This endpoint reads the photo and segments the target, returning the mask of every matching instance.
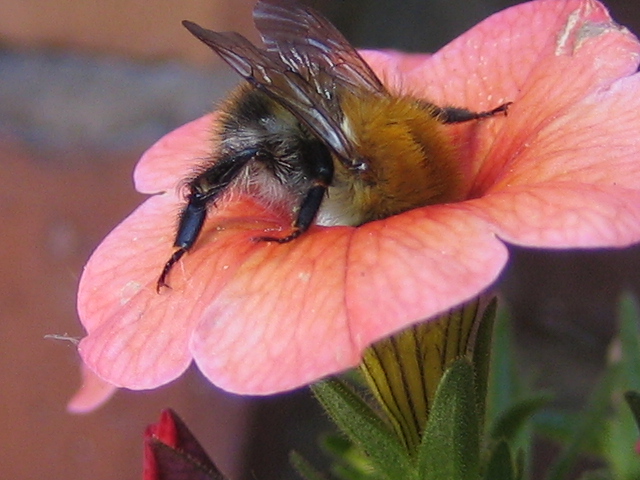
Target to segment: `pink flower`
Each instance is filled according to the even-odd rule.
[[[225,478],[213,463],[197,440],[183,422],[173,410],[167,409],[162,412],[160,421],[156,424],[150,425],[145,432],[144,439],[144,457],[143,480],[224,480]]]
[[[108,401],[118,389],[115,386],[103,380],[85,365],[82,365],[82,383],[81,387],[71,399],[68,403],[67,410],[71,413],[81,414],[86,413],[99,407]]]
[[[79,315],[89,335],[79,345],[84,362],[110,384],[133,389],[153,388],[177,378],[193,360],[213,383],[237,393],[266,394],[293,388],[358,364],[362,350],[375,340],[464,302],[491,286],[509,259],[504,242],[531,247],[560,248],[622,247],[640,241],[640,78],[636,74],[640,45],[634,36],[611,20],[604,6],[593,0],[541,0],[515,6],[483,22],[432,56],[409,56],[396,53],[368,52],[362,54],[392,90],[405,90],[441,105],[459,105],[479,112],[512,100],[509,116],[447,127],[458,141],[467,174],[467,201],[424,207],[358,227],[313,227],[299,239],[283,245],[251,241],[268,228],[288,228],[291,219],[240,194],[211,212],[198,243],[171,272],[171,289],[157,294],[154,286],[164,263],[171,254],[177,214],[183,204],[176,185],[209,155],[213,115],[201,118],[164,137],[143,156],[135,172],[136,189],[152,195],[105,239],[87,264],[79,289]]]

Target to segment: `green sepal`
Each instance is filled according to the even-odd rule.
[[[392,480],[411,478],[412,463],[406,450],[392,431],[382,420],[372,408],[345,383],[334,378],[317,383],[311,387],[315,395],[332,419],[340,429],[352,442],[366,453],[372,465],[381,478]]]
[[[492,451],[483,476],[483,479],[488,480],[517,480],[516,474],[510,450],[506,441],[500,441]]]
[[[291,451],[289,455],[289,461],[291,465],[296,471],[300,476],[306,480],[327,480],[325,476],[313,467],[301,454],[296,451]]]
[[[434,401],[418,452],[417,462],[418,468],[418,478],[432,480],[473,480],[479,478],[479,425],[477,415],[476,391],[474,385],[474,371],[468,359],[462,358],[455,361],[443,376],[436,392]]]

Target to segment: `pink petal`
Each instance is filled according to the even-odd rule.
[[[107,237],[88,264],[80,286],[78,311],[89,334],[79,346],[86,363],[108,381],[131,388],[150,388],[172,380],[188,366],[192,354],[202,371],[215,383],[237,393],[268,393],[289,389],[357,364],[362,349],[374,340],[457,305],[486,289],[497,277],[507,259],[506,247],[495,237],[517,244],[552,248],[622,246],[640,240],[640,207],[636,134],[639,108],[635,72],[639,50],[635,38],[612,22],[602,5],[592,0],[544,0],[521,5],[494,16],[431,57],[418,58],[377,52],[363,54],[396,89],[404,89],[441,103],[481,110],[495,107],[506,101],[514,102],[507,118],[498,117],[473,124],[449,126],[473,180],[469,185],[473,199],[463,203],[422,208],[357,228],[315,227],[297,241],[282,246],[251,241],[266,230],[288,229],[289,216],[239,195],[228,198],[211,215],[196,246],[170,273],[171,290],[155,293],[156,280],[172,249],[176,217],[181,204],[176,187],[181,179],[210,156],[211,117],[204,117],[165,137],[144,156],[136,170],[136,185],[142,192],[167,192],[148,200]]]
[[[84,365],[82,367],[82,384],[80,388],[74,395],[69,402],[67,406],[67,410],[72,413],[86,413],[94,410],[109,400],[117,390],[115,386],[103,380],[99,377],[91,370]]]
[[[517,5],[491,16],[440,50],[420,67],[408,72],[405,81],[415,88],[423,87],[418,93],[441,104],[449,103],[474,109],[487,108],[505,101],[515,101],[518,94],[531,80],[531,72],[536,71],[541,75],[546,72],[537,63],[542,60],[552,62],[578,54],[585,62],[594,49],[604,51],[604,55],[597,59],[597,68],[586,71],[588,78],[581,78],[576,71],[569,78],[559,79],[577,85],[576,97],[580,96],[597,75],[605,79],[617,78],[625,70],[629,75],[632,62],[626,50],[638,48],[635,37],[612,21],[605,7],[594,0],[541,0]],[[546,74],[555,80],[555,70]],[[609,37],[600,46],[604,36]]]
[[[640,47],[634,35],[613,22],[602,5],[592,0],[543,0],[519,5],[492,16],[452,42],[424,62],[422,66],[406,72],[403,77],[411,91],[438,104],[449,104],[477,110],[489,109],[508,101],[514,102],[506,119],[499,117],[478,123],[473,129],[467,131],[472,137],[457,134],[461,157],[479,162],[470,169],[477,177],[470,196],[480,196],[497,180],[496,176],[510,172],[513,166],[505,164],[515,157],[519,159],[523,149],[536,142],[539,130],[548,126],[553,119],[558,119],[554,127],[563,122],[565,113],[580,99],[591,93],[604,92],[615,80],[636,72]],[[567,135],[560,129],[557,136],[566,143]],[[532,164],[528,163],[522,169],[528,169]],[[605,117],[614,118],[609,112]],[[457,127],[449,127],[454,133]]]
[[[289,245],[264,245],[236,271],[233,281],[222,289],[218,297],[204,313],[206,318],[196,331],[192,347],[198,366],[215,384],[235,393],[267,394],[299,386],[311,380],[358,364],[362,349],[373,341],[414,322],[431,316],[472,297],[494,281],[507,259],[506,247],[491,234],[486,224],[455,208],[443,207],[417,210],[379,222],[374,222],[357,229],[343,228],[318,229]]]
[[[251,238],[265,230],[265,217],[242,217],[239,208],[231,206],[211,219],[208,234],[171,277],[172,290],[157,295],[154,284],[170,249],[158,260],[152,231],[138,230],[138,243],[143,246],[134,261],[123,262],[135,269],[104,267],[105,276],[95,275],[90,261],[81,286],[80,298],[91,299],[81,305],[82,318],[99,318],[95,329],[85,322],[90,335],[83,340],[80,350],[86,363],[115,384],[132,388],[150,388],[167,382],[181,374],[190,361],[189,344],[199,366],[211,380],[233,392],[265,393],[290,388],[357,363],[362,348],[377,338],[464,301],[493,282],[506,261],[506,248],[491,234],[487,225],[449,207],[422,209],[359,228],[314,228],[298,241],[283,245],[251,242]],[[135,215],[149,215],[144,206],[162,202],[164,197],[153,197],[118,228],[125,230],[155,224],[152,217],[136,221]],[[126,242],[116,243],[118,229],[99,248],[118,252]],[[93,283],[92,294],[86,296],[84,279]],[[310,344],[325,346],[309,356]],[[100,253],[99,258],[113,259],[115,254]],[[128,278],[141,279],[134,289]],[[127,292],[118,298],[110,295],[114,292]],[[110,298],[91,305],[103,295]],[[243,204],[244,215],[251,211]],[[93,317],[83,312],[94,310]],[[346,270],[347,276],[335,275]],[[116,270],[118,275],[105,275]],[[372,307],[377,315],[371,318]]]
[[[153,194],[174,189],[184,177],[190,175],[194,168],[201,166],[204,162],[212,158],[212,143],[215,114],[204,116],[180,127],[161,139],[148,150],[141,158],[136,167],[134,174],[134,182],[137,190],[142,193]]]
[[[523,126],[524,121],[517,121],[515,112],[508,120],[513,135],[503,141],[492,153],[492,157],[509,159],[508,168],[492,167],[497,173],[485,193],[491,193],[519,185],[532,185],[544,182],[579,182],[601,186],[612,186],[636,189],[640,188],[640,163],[638,159],[638,132],[640,128],[640,76],[634,75],[616,81],[601,91],[594,92],[572,105],[571,109],[561,114],[551,111],[548,120]]]
[[[577,183],[548,183],[532,187],[513,187],[469,203],[477,213],[491,219],[495,225],[496,234],[507,242],[524,246],[548,248],[574,248],[623,247],[637,242],[640,237],[640,190],[627,190],[613,186],[609,188]]]
[[[508,253],[503,243],[498,241],[488,225],[481,219],[469,214],[459,203],[418,209],[378,222],[373,222],[358,229],[350,246],[350,260],[348,273],[347,300],[353,320],[350,326],[355,343],[361,350],[375,341],[420,320],[432,317],[464,302],[484,291],[494,282],[507,261]]]
[[[174,228],[171,212],[175,207],[175,199],[168,195],[151,197],[112,232],[98,248],[86,266],[80,283],[78,297],[78,311],[89,334],[80,344],[79,350],[86,364],[114,384],[135,388],[147,388],[168,382],[182,373],[192,360],[187,345],[197,319],[190,314],[194,307],[192,300],[176,296],[172,301],[155,293],[155,283],[161,267],[158,259],[170,256]],[[124,373],[132,369],[144,372],[132,380]],[[146,314],[152,305],[155,315]],[[128,355],[118,355],[125,350]]]
[[[379,77],[383,83],[390,91],[403,94],[420,94],[420,92],[408,91],[405,76],[410,71],[418,68],[422,68],[431,56],[431,54],[419,53],[405,53],[392,50],[360,50],[359,53]]]
[[[85,363],[114,385],[135,389],[152,388],[167,383],[182,374],[191,362],[191,355],[188,350],[188,343],[197,319],[194,315],[192,302],[182,299],[172,302],[167,302],[157,298],[155,292],[147,288],[136,295],[118,310],[117,315],[94,330],[80,343],[79,351]]]
[[[87,265],[79,286],[78,311],[89,334],[80,344],[79,350],[86,364],[115,385],[136,389],[152,388],[175,379],[187,368],[191,360],[189,342],[197,325],[203,316],[202,310],[216,298],[218,290],[231,279],[237,267],[253,251],[266,245],[253,242],[252,237],[278,226],[278,218],[249,202],[238,202],[217,211],[203,232],[199,246],[173,270],[170,283],[174,289],[156,293],[156,282],[164,264],[172,252],[175,217],[171,214],[177,205],[176,197],[168,193],[150,198],[114,230],[96,250]],[[220,251],[229,253],[228,257],[220,255]]]
[[[317,376],[319,369],[324,374],[341,369],[358,361],[349,334],[344,293],[348,242],[353,228],[317,228],[294,242],[285,245],[265,244],[257,245],[235,272],[233,279],[221,291],[215,302],[211,302],[193,339],[192,348],[196,362],[205,375],[218,385],[237,393],[249,392],[259,394],[295,387]],[[232,255],[223,250],[217,255],[224,264],[230,264],[226,257]]]
[[[99,245],[86,265],[79,285],[78,310],[84,325],[90,332],[101,325],[104,319],[113,317],[120,308],[143,289],[148,288],[152,281],[148,263],[158,267],[158,258],[171,256],[171,247],[175,228],[174,224],[178,209],[176,197],[170,195],[154,196],[147,200],[109,234],[107,238]]]
[[[603,7],[599,4],[585,0],[566,18],[559,35],[554,31],[540,54],[532,63],[524,78],[514,78],[513,104],[508,117],[501,125],[504,133],[487,154],[487,160],[478,172],[472,196],[485,194],[497,183],[511,183],[514,176],[524,172],[538,182],[563,171],[573,177],[575,170],[589,167],[588,162],[604,160],[597,155],[608,145],[619,140],[614,136],[630,128],[637,128],[638,118],[635,107],[638,101],[635,97],[636,83],[619,79],[637,72],[640,45],[634,36],[611,21]],[[572,164],[566,165],[567,153],[573,155]],[[554,171],[544,173],[545,167]],[[631,150],[617,152],[623,155]],[[612,171],[610,166],[601,170]],[[599,125],[606,122],[603,128]]]

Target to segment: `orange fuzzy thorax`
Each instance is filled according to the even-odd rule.
[[[351,217],[359,220],[353,223],[361,223],[383,218],[422,206],[460,200],[461,178],[459,164],[454,147],[441,122],[434,114],[433,107],[409,97],[395,97],[366,94],[362,96],[347,95],[341,105],[345,115],[344,128],[357,145],[362,158],[369,167],[366,171],[356,174],[337,168],[335,186],[343,184],[350,192],[353,211]]]

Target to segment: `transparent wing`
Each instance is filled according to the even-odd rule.
[[[216,32],[205,29],[189,21],[183,21],[183,25],[195,36],[210,47],[235,70],[249,82],[286,108],[320,138],[321,138],[335,151],[345,164],[351,166],[351,159],[355,158],[355,148],[340,127],[341,116],[336,116],[335,108],[329,108],[332,99],[321,98],[314,86],[306,81],[298,71],[294,71],[287,67],[278,56],[256,47],[243,36],[235,32]]]
[[[267,49],[259,49],[241,35],[234,32],[214,32],[187,21],[182,24],[194,35],[210,47],[245,79],[285,107],[314,133],[331,147],[346,166],[360,168],[356,148],[341,128],[343,114],[335,92],[340,88],[351,90],[364,89],[374,93],[387,93],[381,83],[369,67],[335,27],[314,11],[287,0],[259,1],[254,11],[254,17]]]
[[[298,72],[321,93],[331,88],[335,82],[347,86],[366,89],[373,92],[387,93],[385,88],[375,74],[354,48],[330,22],[316,11],[290,0],[262,0],[257,3],[253,13],[255,22],[268,51],[279,55],[283,62],[293,70]]]

